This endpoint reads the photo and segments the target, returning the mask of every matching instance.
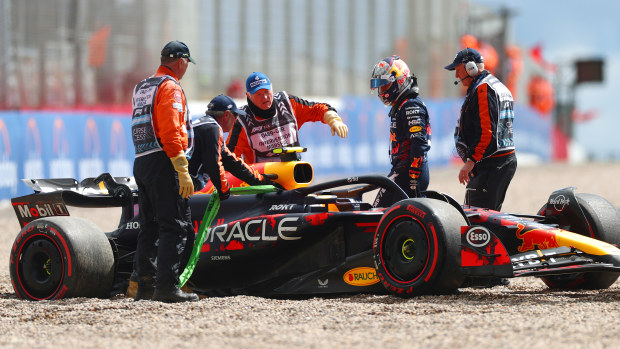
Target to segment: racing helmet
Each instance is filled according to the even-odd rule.
[[[397,55],[393,55],[382,60],[374,66],[370,81],[370,86],[371,90],[378,89],[378,96],[385,105],[392,105],[402,93],[412,87],[417,87],[416,79],[405,62]]]

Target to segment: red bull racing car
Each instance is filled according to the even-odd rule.
[[[313,295],[348,293],[388,293],[403,297],[456,292],[460,287],[492,285],[495,279],[528,276],[539,276],[549,287],[603,289],[613,284],[620,274],[620,213],[608,201],[596,195],[577,193],[571,188],[554,191],[536,215],[511,214],[461,205],[444,193],[428,191],[425,198],[410,198],[389,178],[375,175],[352,177],[312,184],[312,165],[301,160],[283,164],[263,165],[262,172],[276,173],[285,190],[249,195],[234,195],[224,201],[200,244],[200,257],[186,286],[202,295],[232,295],[241,294],[267,296]],[[71,297],[107,297],[124,292],[128,285],[140,222],[136,216],[137,190],[132,178],[103,175],[80,182],[72,179],[25,180],[35,193],[11,200],[21,227],[10,252],[10,273],[15,292],[21,299],[44,300]],[[69,216],[67,206],[88,207],[123,207],[118,229],[106,233],[88,220]],[[363,200],[362,194],[383,187],[397,200],[389,207],[375,208]],[[196,194],[191,199],[192,220],[197,231],[211,194]]]

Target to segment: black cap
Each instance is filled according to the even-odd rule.
[[[220,94],[211,100],[208,105],[206,113],[209,114],[210,111],[230,111],[238,115],[246,115],[245,111],[238,109],[233,99],[228,96]]]
[[[476,50],[472,48],[465,48],[457,53],[452,64],[443,67],[448,70],[454,70],[459,64],[468,62],[472,61],[476,63],[484,63],[483,58],[481,54]]]
[[[165,57],[188,58],[190,62],[196,64],[195,60],[191,56],[188,48],[186,44],[180,41],[174,40],[176,41],[171,41],[165,45],[161,52],[161,57]]]

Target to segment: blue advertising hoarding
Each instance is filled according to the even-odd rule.
[[[62,112],[16,111],[0,113],[0,198],[4,199],[32,192],[20,179],[25,178],[74,178],[79,180],[89,177],[94,177],[104,172],[109,172],[116,176],[131,176],[134,154],[130,131],[130,118],[124,115],[103,113],[81,112]]]
[[[384,106],[376,96],[356,97],[343,97],[337,108],[340,115],[349,128],[349,135],[345,140],[332,136],[328,126],[318,123],[305,123],[300,130],[301,145],[308,148],[308,152],[303,155],[303,159],[312,163],[315,171],[315,178],[357,175],[367,173],[387,174],[390,168],[389,159],[389,108]],[[425,101],[430,117],[432,132],[432,142],[429,154],[429,163],[430,167],[445,166],[460,162],[455,150],[453,133],[460,111],[462,100],[429,100]],[[527,155],[529,159],[533,158],[543,162],[551,160],[551,120],[524,106],[517,105],[515,112],[514,131],[518,157]]]
[[[96,112],[0,111],[0,199],[7,199],[33,192],[20,179],[25,178],[74,178],[78,180],[108,172],[115,176],[131,176],[134,154],[130,130],[131,119],[128,114]],[[340,98],[334,105],[349,128],[349,136],[345,139],[332,136],[328,126],[320,123],[305,123],[300,130],[301,144],[309,150],[301,156],[313,164],[316,181],[337,176],[351,176],[370,173],[387,174],[390,168],[389,159],[389,130],[388,109],[374,96],[353,96]],[[431,166],[446,166],[458,160],[454,150],[453,133],[461,104],[461,100],[426,100],[432,127],[432,145],[428,160]],[[517,105],[514,129],[517,154],[530,154],[542,161],[551,160],[550,121],[528,108]]]

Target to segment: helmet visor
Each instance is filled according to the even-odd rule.
[[[391,75],[382,75],[378,77],[370,79],[370,88],[373,89],[389,84],[395,80],[393,76]]]

